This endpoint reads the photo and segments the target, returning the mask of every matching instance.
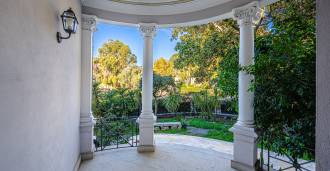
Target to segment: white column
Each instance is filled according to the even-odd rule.
[[[91,106],[92,96],[92,53],[93,33],[96,29],[96,17],[88,15],[82,15],[82,31],[81,54],[81,91],[80,114],[80,146],[81,158],[84,160],[93,158],[94,149],[93,138],[93,127],[94,123],[93,118]]]
[[[157,25],[152,23],[144,23],[140,25],[139,29],[142,34],[144,39],[143,60],[143,64],[142,87],[142,110],[138,120],[139,126],[139,144],[138,148],[137,148],[139,152],[152,152],[155,150],[154,141],[154,125],[156,118],[153,113],[152,108],[152,102],[153,94],[152,96],[153,88],[153,38],[155,35],[157,29]]]
[[[239,71],[239,114],[237,123],[230,129],[234,134],[234,155],[231,164],[232,167],[238,170],[245,171],[254,171],[257,158],[257,134],[255,133],[254,118],[254,109],[253,105],[254,101],[254,93],[249,91],[250,84],[254,76],[249,74],[244,71]],[[250,65],[254,63],[254,21],[258,19],[259,15],[259,7],[257,2],[254,2],[247,5],[233,10],[234,18],[239,22],[240,30],[240,41],[239,58],[239,62],[240,66],[246,66]]]

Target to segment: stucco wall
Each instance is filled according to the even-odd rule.
[[[81,41],[80,30],[68,40],[64,40],[61,44],[57,43],[55,34],[59,30],[63,31],[59,15],[69,7],[73,8],[80,20],[81,14],[80,0],[0,0],[0,136],[0,170],[7,171],[72,171],[79,155],[79,131],[80,77],[80,51]]]
[[[330,27],[330,10],[329,12],[330,4],[330,0],[317,0],[317,67],[317,117],[316,140],[316,153],[317,171],[329,171],[330,167],[330,105],[330,33],[329,35]]]

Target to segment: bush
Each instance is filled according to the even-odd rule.
[[[138,90],[133,90],[123,89],[113,90],[102,92],[98,89],[97,84],[94,84],[93,89],[93,97],[92,102],[93,106],[93,112],[96,117],[120,116],[125,116],[134,115],[139,111],[140,101],[140,91]]]
[[[170,94],[170,95],[166,97],[163,101],[163,104],[165,107],[169,112],[173,113],[177,112],[180,105],[183,99],[182,98],[180,94]]]
[[[193,94],[192,99],[195,106],[201,111],[203,116],[205,116],[209,118],[212,116],[213,112],[217,106],[218,101],[217,100],[216,96],[210,96],[207,91],[201,91],[201,92]]]

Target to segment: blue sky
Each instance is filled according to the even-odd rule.
[[[97,26],[97,30],[94,34],[93,47],[93,56],[97,56],[98,52],[98,48],[100,48],[106,41],[110,39],[115,40],[119,40],[123,42],[129,46],[133,54],[137,55],[137,61],[138,65],[142,66],[143,48],[143,38],[138,29],[138,28],[134,27],[114,25],[106,23],[99,23]],[[176,45],[177,41],[171,41],[171,29],[167,28],[159,29],[154,40],[154,61],[160,57],[165,57],[163,58],[169,59],[172,55],[176,53],[174,49],[175,45]]]

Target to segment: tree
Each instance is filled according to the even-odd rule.
[[[206,25],[180,28],[174,29],[172,37],[175,39],[180,39],[180,43],[177,44],[176,49],[179,53],[175,62],[175,68],[183,68],[186,66],[190,66],[194,68],[192,75],[198,83],[205,82],[208,88],[216,89],[217,92],[224,97],[232,97],[235,103],[233,104],[237,104],[238,88],[238,73],[239,69],[238,64],[239,29],[235,20],[229,19],[227,20],[210,23]]]
[[[119,86],[116,88],[121,88],[134,89],[138,89],[139,83],[141,79],[142,72],[142,68],[136,65],[136,64],[132,64],[127,67],[117,76],[119,81]]]
[[[136,65],[136,57],[130,50],[129,46],[118,40],[109,40],[108,42],[104,43],[100,49],[99,48],[99,53],[98,57],[94,58],[93,65],[93,76],[96,81],[101,83],[100,87],[101,86],[109,89],[124,88],[137,88],[138,86],[141,71]]]
[[[176,49],[178,52],[178,57],[175,63],[175,68],[181,69],[187,66],[191,65],[197,68],[193,74],[198,82],[205,82],[209,83],[218,76],[217,69],[219,64],[222,60],[227,54],[228,49],[231,49],[233,45],[237,44],[239,36],[238,28],[233,20],[224,20],[226,21],[217,22],[199,26],[188,27],[178,28],[174,29],[172,36],[173,39],[180,39],[180,42],[177,44]]]
[[[226,20],[201,26],[188,27],[175,29],[173,33],[173,39],[181,39],[176,48],[178,52],[178,58],[175,63],[175,68],[182,68],[190,64],[199,67],[197,71],[193,73],[194,77],[199,78],[199,81],[203,80],[209,80],[213,86],[218,87],[222,96],[229,97],[234,97],[237,101],[238,73],[241,69],[256,75],[250,90],[255,92],[255,103],[254,101],[256,124],[258,129],[264,132],[265,142],[272,146],[272,150],[281,153],[289,153],[295,162],[306,153],[307,148],[314,149],[315,145],[315,54],[316,50],[315,25],[315,0],[283,0],[269,6],[265,10],[265,14],[256,26],[256,36],[255,65],[247,67],[240,68],[238,64],[239,34],[238,26],[235,20]],[[194,96],[197,101],[202,97]],[[215,70],[218,74],[213,74]]]
[[[315,19],[315,0],[287,0],[275,3],[268,8],[266,18],[272,26],[268,25],[269,33],[264,35],[258,35],[256,41],[256,56],[255,65],[246,69],[255,75],[254,85],[255,97],[255,102],[254,102],[257,127],[265,133],[265,142],[271,146],[272,150],[282,154],[287,152],[292,158],[295,165],[298,157],[302,157],[307,153],[308,149],[315,149],[315,58],[316,54]]]
[[[154,74],[153,77],[153,88],[154,106],[154,113],[157,114],[158,101],[160,97],[164,97],[167,94],[175,89],[175,84],[174,79],[170,76],[161,76],[157,74]]]
[[[159,59],[155,61],[153,68],[154,72],[159,75],[162,76],[172,76],[173,74],[173,66],[170,64],[171,63],[162,57],[159,58]]]

